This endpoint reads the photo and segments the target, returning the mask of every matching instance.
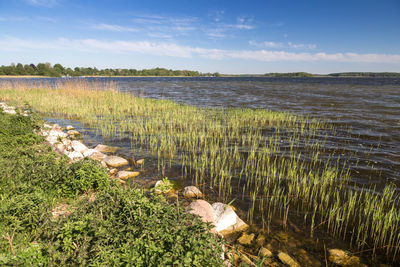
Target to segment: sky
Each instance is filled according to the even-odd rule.
[[[12,63],[35,64],[42,62],[58,63],[68,67],[125,68],[139,69],[161,67],[169,69],[186,69],[204,72],[218,72],[226,74],[260,74],[272,72],[295,72],[328,73],[353,71],[400,72],[400,0],[230,0],[174,1],[124,0],[0,0],[0,65],[8,65]]]

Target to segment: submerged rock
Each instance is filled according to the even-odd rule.
[[[243,245],[247,245],[247,246],[251,245],[254,239],[255,235],[254,233],[249,234],[243,233],[241,237],[238,240],[239,243]]]
[[[234,233],[243,231],[247,229],[248,225],[241,220],[234,211],[232,207],[220,202],[217,202],[212,205],[213,211],[213,216],[216,227],[216,231],[220,233],[225,236]]]
[[[91,159],[95,160],[100,161],[104,160],[107,156],[107,155],[100,152],[96,150],[88,156]],[[106,164],[105,166],[107,166]]]
[[[196,200],[192,202],[191,202],[187,209],[190,209],[189,213],[191,213],[200,216],[203,221],[205,222],[209,222],[213,224],[214,224],[213,208],[212,207],[207,201],[203,200]]]
[[[81,134],[76,130],[69,130],[68,129],[67,134],[71,136],[75,136]]]
[[[104,159],[104,161],[108,166],[117,168],[120,167],[124,166],[129,164],[129,162],[125,159],[121,157],[115,156],[106,156]]]
[[[202,198],[203,196],[202,192],[196,187],[194,186],[186,186],[183,191],[183,196],[187,198]]]
[[[140,173],[136,171],[135,172],[131,171],[119,171],[116,176],[116,178],[123,179],[127,179],[138,176]]]
[[[94,148],[98,151],[104,153],[114,153],[119,150],[119,147],[114,147],[101,144],[99,144]]]
[[[338,249],[330,249],[329,252],[329,261],[330,261],[335,264],[341,266],[357,266],[360,264],[360,260],[359,257],[353,256],[349,256],[345,251]]]
[[[298,263],[291,257],[286,253],[282,252],[279,252],[278,255],[279,260],[283,263],[289,265],[291,267],[300,267],[299,263]]]
[[[273,253],[269,250],[267,248],[261,247],[259,251],[259,254],[263,257],[273,257]]]

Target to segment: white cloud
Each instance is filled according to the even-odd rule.
[[[105,30],[120,32],[135,32],[139,31],[138,29],[134,28],[128,27],[112,24],[106,24],[103,23],[93,26],[94,29]]]
[[[257,42],[253,40],[250,40],[249,43],[250,45],[255,46],[261,48],[289,48],[296,49],[311,50],[316,48],[317,47],[316,44],[307,44],[297,43],[287,42],[287,44],[280,42],[267,41],[261,42]]]
[[[400,54],[370,54],[348,53],[338,53],[330,54],[322,52],[318,53],[300,53],[283,51],[257,50],[235,50],[215,49],[187,46],[174,43],[162,42],[136,41],[111,41],[91,39],[72,39],[60,38],[56,40],[48,40],[44,41],[38,40],[29,40],[12,37],[7,37],[0,40],[0,51],[22,51],[29,52],[35,50],[65,50],[78,52],[81,51],[90,53],[105,52],[112,54],[119,53],[139,53],[151,55],[176,57],[183,58],[192,58],[199,57],[213,59],[238,59],[268,62],[288,61],[293,62],[299,61],[306,62],[314,62],[318,61],[331,62],[379,63],[400,64]]]

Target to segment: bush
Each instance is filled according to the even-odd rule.
[[[73,163],[69,167],[69,172],[65,178],[62,185],[63,190],[66,195],[77,195],[85,192],[89,190],[89,189],[102,190],[109,186],[109,178],[107,174],[105,169],[97,162],[92,160],[84,160]]]
[[[222,264],[220,256],[222,252],[222,245],[221,240],[217,240],[209,231],[211,227],[203,222],[196,216],[186,213],[179,207],[166,205],[162,197],[148,196],[136,189],[122,189],[114,187],[112,190],[101,192],[93,203],[88,202],[67,218],[54,224],[50,235],[45,237],[50,245],[50,253],[54,265],[104,265],[109,266],[120,265],[143,266],[218,266]]]

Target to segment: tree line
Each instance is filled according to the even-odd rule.
[[[53,65],[49,63],[29,64],[24,65],[20,63],[16,64],[13,63],[8,66],[1,65],[0,70],[0,75],[18,75],[22,76],[26,75],[35,76],[47,76],[51,77],[74,76],[185,76],[189,77],[210,76],[220,76],[219,72],[213,73],[201,73],[197,71],[185,70],[174,70],[162,68],[144,69],[140,70],[134,69],[113,69],[109,68],[105,69],[98,69],[95,67],[75,67],[74,69],[57,64]]]

